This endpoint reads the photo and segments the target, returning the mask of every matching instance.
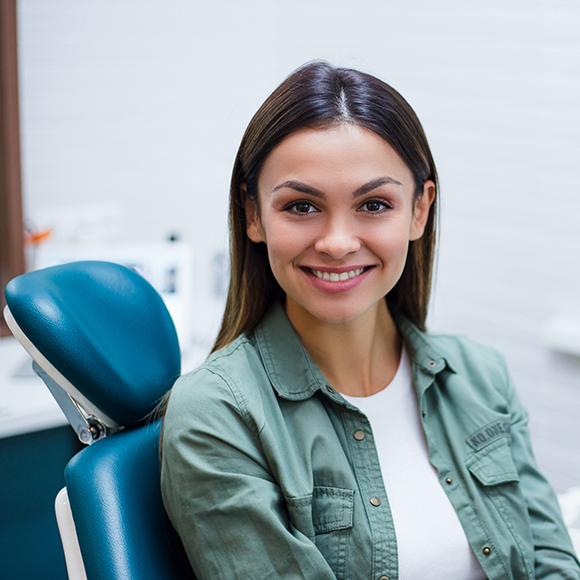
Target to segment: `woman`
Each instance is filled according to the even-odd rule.
[[[231,282],[223,323],[212,355],[199,369],[177,381],[170,398],[164,425],[162,488],[165,504],[199,578],[408,579],[580,578],[580,569],[564,527],[553,491],[535,466],[526,425],[527,418],[510,381],[502,358],[492,350],[457,337],[429,335],[425,329],[435,243],[437,174],[425,135],[413,110],[395,90],[369,75],[316,61],[297,70],[274,91],[249,124],[235,161],[231,189]]]

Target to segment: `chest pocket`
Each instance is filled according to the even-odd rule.
[[[465,464],[468,469],[483,486],[494,486],[503,483],[513,482],[518,484],[519,480],[519,476],[514,464],[508,438],[504,437],[491,444],[473,455]]]
[[[288,507],[291,530],[296,530],[307,536],[313,541],[332,569],[338,580],[346,578],[346,556],[349,534],[353,524],[354,491],[349,489],[323,486],[315,486],[312,495],[295,498],[286,498]]]
[[[507,533],[511,535],[521,558],[519,567],[523,566],[526,574],[525,578],[534,578],[533,553],[534,542],[531,532],[531,526],[526,504],[519,483],[520,479],[512,457],[509,437],[503,437],[476,453],[466,461],[466,466],[470,472],[481,485],[483,492],[483,498],[488,508],[495,512],[505,527]]]

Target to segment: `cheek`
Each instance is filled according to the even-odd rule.
[[[405,257],[408,250],[409,240],[409,229],[406,223],[393,223],[385,227],[369,229],[367,237],[368,244],[378,255],[382,254],[392,259],[398,257]]]
[[[266,244],[271,265],[278,268],[290,263],[301,254],[306,246],[305,237],[295,230],[297,229],[285,228],[282,224],[277,227],[275,225],[267,231]]]
[[[309,224],[291,223],[283,219],[269,219],[265,225],[264,229],[268,251],[273,255],[289,256],[304,249],[308,244],[313,234],[312,229]]]

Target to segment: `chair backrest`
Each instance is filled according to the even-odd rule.
[[[169,522],[161,501],[158,447],[161,423],[147,419],[163,395],[170,389],[180,372],[180,352],[174,325],[161,297],[141,276],[126,267],[105,262],[76,262],[29,273],[12,280],[6,287],[7,309],[5,315],[13,332],[40,366],[39,372],[63,408],[71,408],[94,434],[86,439],[87,430],[77,429],[80,439],[92,444],[74,457],[66,468],[65,477],[70,504],[88,580],[194,578],[179,538]],[[108,431],[117,433],[103,439]],[[97,433],[95,424],[103,427]]]
[[[65,474],[68,495],[88,580],[105,580],[180,579],[195,578],[183,549],[181,541],[168,519],[161,500],[158,450],[160,429],[160,420],[143,427],[120,432],[84,449],[69,462]]]

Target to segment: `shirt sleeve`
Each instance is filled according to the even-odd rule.
[[[165,420],[162,451],[161,487],[166,510],[183,543],[198,580],[237,579],[235,578],[337,580],[330,567],[312,540],[290,525],[285,499],[270,469],[260,442],[260,427],[244,407],[244,401],[238,401],[226,378],[204,367],[178,381],[171,396]]]
[[[548,481],[538,470],[532,449],[528,427],[528,413],[521,403],[504,363],[505,372],[508,388],[508,403],[512,419],[511,433],[512,437],[512,454],[520,479],[520,483],[529,513],[534,541],[535,575],[536,580],[557,580],[580,579],[580,566],[563,520],[556,495]]]

